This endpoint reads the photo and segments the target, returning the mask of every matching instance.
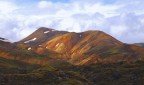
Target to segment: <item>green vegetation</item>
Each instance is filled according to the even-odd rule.
[[[0,74],[10,74],[21,73],[21,74],[30,72],[34,70],[35,69],[39,68],[41,66],[39,65],[31,64],[23,63],[19,61],[14,60],[10,60],[2,58],[0,58]]]
[[[144,76],[144,62],[138,61],[139,62],[131,63],[126,63],[124,62],[112,64],[100,64],[88,66],[85,66],[81,67],[82,69],[80,72],[88,79],[92,82],[97,85],[144,85],[144,80],[143,82]]]
[[[68,69],[66,68],[72,67],[72,65],[66,62],[61,60],[56,60],[58,61],[50,62],[49,62],[45,65],[40,68],[33,71],[34,73],[38,73],[50,71],[54,71],[62,69]]]
[[[6,73],[0,74],[0,84],[7,85],[16,85],[14,84],[21,85],[144,85],[144,61],[139,61],[132,63],[128,63],[124,62],[109,64],[103,64],[101,63],[83,66],[73,66],[63,61],[59,61],[56,63],[57,62],[50,63],[41,67],[37,69],[35,68],[31,73],[30,71],[26,73],[14,73],[8,74]],[[4,62],[3,60],[0,61]],[[11,64],[13,64],[12,62]]]
[[[21,56],[21,58],[26,58],[29,57],[27,58],[31,57],[29,58],[42,59],[51,59],[51,58],[45,55],[40,55],[34,52],[26,50],[16,50],[13,52],[11,52],[12,55],[17,57]]]
[[[7,44],[3,44],[5,45],[1,44],[0,45],[0,50],[1,54],[2,52],[6,54],[4,55],[8,54],[15,57],[16,59],[18,57],[22,59],[25,58],[30,58],[41,59],[39,60],[44,59],[52,59],[48,56],[44,55],[40,55],[32,51],[27,51],[29,50],[22,49],[13,44],[9,44],[11,43]],[[20,46],[21,46],[21,45],[20,44]],[[0,54],[0,56],[1,56],[1,55]]]

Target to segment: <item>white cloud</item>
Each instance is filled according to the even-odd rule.
[[[5,1],[0,1],[0,13],[3,14],[7,14],[17,9],[19,7],[16,6],[12,3]]]
[[[43,0],[39,2],[38,5],[39,8],[48,8],[53,6],[52,2],[44,0]]]
[[[143,1],[141,0],[130,2],[130,0],[118,0],[111,4],[106,4],[105,0],[75,0],[77,1],[72,0],[69,2],[65,3],[57,2],[53,2],[49,0],[41,0],[30,5],[24,5],[26,4],[21,5],[17,4],[15,0],[8,0],[6,1],[0,1],[0,36],[3,37],[7,38],[13,41],[16,41],[21,39],[27,36],[37,29],[39,27],[43,26],[57,29],[58,30],[63,30],[79,32],[93,29],[94,30],[101,30],[111,35],[124,42],[132,43],[133,42],[144,42],[144,33],[143,35],[144,29],[144,16]]]
[[[111,26],[110,29],[110,33],[114,35],[115,36],[120,37],[125,34],[126,34],[127,30],[128,30],[126,26],[122,25],[124,26],[120,25],[121,26],[115,25],[117,26]]]

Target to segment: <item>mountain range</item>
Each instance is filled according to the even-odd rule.
[[[142,45],[136,44],[128,44],[124,43],[105,33],[101,31],[95,30],[91,30],[83,32],[78,33],[74,32],[60,31],[49,28],[42,27],[37,30],[27,37],[17,42],[12,43],[5,39],[0,37],[0,73],[0,84],[5,85],[44,85],[48,84],[49,85],[109,85],[105,82],[110,82],[110,85],[142,85],[144,84],[142,81],[144,77],[143,73],[144,67],[143,68],[144,54],[144,49]],[[134,79],[131,79],[128,83],[129,77],[134,77]],[[129,73],[129,71],[132,72],[133,73]],[[109,76],[108,78],[107,80],[107,76]],[[117,80],[113,82],[113,80]],[[116,82],[120,82],[118,83],[116,84]]]
[[[135,43],[135,45],[142,47],[144,47],[144,43]]]

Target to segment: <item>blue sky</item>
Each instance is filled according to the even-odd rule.
[[[17,41],[27,36],[33,32],[40,27],[47,27],[59,30],[64,30],[69,31],[80,32],[90,30],[100,30],[105,32],[111,35],[121,41],[127,43],[129,43],[144,42],[144,4],[143,6],[144,0],[0,0],[0,37],[3,37],[8,39],[12,41]]]

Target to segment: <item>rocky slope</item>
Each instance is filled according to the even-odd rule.
[[[2,38],[0,38],[1,39],[0,42],[0,58],[2,58],[14,61],[19,61],[24,63],[33,64],[37,64],[42,65],[47,63],[48,62],[52,62],[56,60],[50,57],[49,56],[56,55],[56,53],[48,50],[46,50],[47,54],[49,54],[49,55],[48,57],[47,55],[39,54],[31,50],[29,49],[31,48],[26,49],[22,49],[14,43],[11,43],[7,41],[9,40]]]
[[[58,31],[53,29],[45,28],[40,28],[29,36],[22,40],[16,43],[19,45],[21,44],[26,46],[26,48],[31,47],[36,52],[46,54],[45,50],[51,50],[59,54],[54,58],[65,60],[73,64],[78,65],[88,64],[100,62],[105,62],[103,63],[112,62],[118,62],[125,61],[130,62],[140,60],[144,58],[144,48],[134,45],[131,45],[125,44],[121,42],[109,35],[101,31],[89,31],[78,33],[72,32]],[[40,52],[36,49],[40,49],[42,51]]]

